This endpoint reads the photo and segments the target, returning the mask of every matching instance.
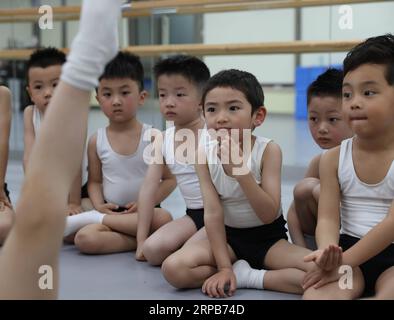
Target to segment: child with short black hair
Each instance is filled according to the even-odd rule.
[[[66,60],[65,54],[56,48],[52,47],[47,47],[34,51],[31,55],[27,63],[27,80],[28,84],[26,88],[31,99],[34,104],[26,107],[24,111],[24,146],[23,165],[25,173],[28,169],[28,164],[32,148],[38,135],[42,120],[47,110],[50,100],[59,81],[62,67]],[[82,162],[81,164],[81,170],[76,177],[70,191],[69,198],[69,209],[68,214],[77,214],[83,211],[82,204],[82,200],[85,198],[86,208],[90,208],[90,203],[86,201],[88,197],[86,190],[82,185]]]
[[[104,113],[109,120],[109,126],[101,128],[90,138],[88,146],[88,166],[89,170],[88,185],[89,195],[95,209],[72,217],[68,217],[65,236],[76,231],[75,243],[81,252],[92,254],[101,254],[135,250],[136,246],[138,199],[139,190],[148,168],[148,161],[144,157],[144,152],[150,143],[146,138],[152,126],[140,122],[137,118],[137,111],[144,103],[147,93],[144,89],[144,71],[139,57],[126,52],[119,52],[115,58],[109,62],[100,78],[96,97]],[[175,188],[176,181],[171,175],[163,173],[159,189],[153,200],[155,205],[159,205]],[[156,208],[150,232],[154,231],[172,219],[170,214],[161,208]]]
[[[288,243],[281,205],[281,174],[282,154],[279,146],[268,138],[252,136],[251,132],[264,121],[266,113],[263,90],[256,78],[250,73],[237,70],[225,70],[213,76],[206,85],[202,98],[207,128],[209,132],[208,141],[200,146],[196,167],[204,202],[204,219],[207,236],[189,240],[183,247],[165,260],[162,267],[164,276],[170,284],[178,288],[193,288],[201,286],[204,293],[215,298],[231,296],[237,288],[247,288],[266,289],[296,293],[302,293],[301,282],[305,273],[311,267],[302,259],[309,250]]]
[[[201,96],[203,87],[210,76],[209,70],[203,61],[193,56],[177,55],[159,61],[154,68],[154,72],[158,90],[160,111],[167,121],[172,121],[174,125],[161,134],[158,141],[162,142],[158,148],[155,161],[150,165],[140,193],[140,205],[137,240],[138,244],[136,255],[137,260],[145,260],[154,265],[159,265],[171,254],[182,246],[188,239],[201,230],[203,231],[204,223],[203,219],[204,209],[200,187],[193,163],[187,161],[190,157],[194,158],[195,149],[199,142],[199,132],[206,125],[202,116]],[[161,173],[168,169],[176,178],[179,189],[186,203],[186,213],[183,217],[179,218],[164,226],[148,237],[148,233],[151,225],[154,204],[153,199],[158,189]],[[188,145],[184,153],[177,152],[179,146],[183,146]],[[192,135],[192,139],[184,141],[186,131]]]
[[[349,138],[353,135],[344,118],[342,110],[342,93],[343,71],[338,69],[330,68],[318,76],[309,86],[307,92],[308,122],[310,131],[314,141],[325,151],[338,145],[345,139]],[[293,243],[311,249],[315,249],[314,239],[317,217],[317,212],[320,189],[319,170],[320,159],[322,154],[319,154],[312,159],[306,171],[304,179],[297,183],[294,189],[294,199],[288,211],[287,217],[289,232]]]
[[[326,152],[322,157],[320,165],[321,188],[316,233],[317,244],[319,249],[306,257],[304,261],[315,261],[316,269],[308,273],[304,281],[304,287],[309,289],[304,294],[305,299],[354,299],[363,295],[368,296],[374,295],[376,299],[394,299],[394,157],[394,36],[390,34],[370,38],[356,46],[348,53],[344,61],[344,73],[342,107],[348,124],[354,133],[354,137],[343,141],[341,145]],[[347,274],[339,273],[344,265]],[[345,286],[344,281],[339,278],[346,277]]]

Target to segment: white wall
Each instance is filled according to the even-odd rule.
[[[23,47],[32,43],[32,23],[13,23],[15,24],[7,23],[0,23],[0,49],[3,49],[11,47]],[[30,7],[30,0],[0,0],[0,8],[23,8]]]
[[[41,44],[43,47],[48,46],[53,46],[59,48],[63,47],[62,46],[62,29],[61,27],[62,23],[60,22],[54,22],[53,25],[53,29],[50,29],[40,30],[41,40]],[[49,5],[53,7],[60,6],[62,1],[58,0],[46,0],[41,2],[43,6],[44,4]]]
[[[203,38],[205,44],[238,43],[268,42],[275,41],[293,41],[294,37],[295,9],[282,9],[266,11],[260,10],[256,11],[223,13],[205,14],[203,24]],[[259,81],[267,83],[293,83],[294,55],[232,55],[230,56],[206,56],[204,59],[213,74],[221,70],[231,68],[236,68],[251,72],[255,74]]]
[[[204,14],[203,42],[209,44],[258,42],[271,41],[294,41],[294,29],[295,9],[274,10],[227,13]],[[341,30],[338,23],[342,15],[338,12],[340,6],[302,8],[301,13],[301,30],[302,40],[328,40],[361,39],[389,32],[394,33],[394,1],[351,5],[353,13],[353,30]],[[204,58],[213,73],[228,68],[239,68],[254,73],[262,83],[294,83],[294,55],[245,55],[243,56],[208,56]],[[311,66],[333,64],[341,64],[346,53],[334,53],[330,54],[301,54],[301,66]]]
[[[394,34],[394,1],[390,1],[386,3],[359,4],[348,6],[352,9],[353,23],[352,29],[341,29],[339,23],[340,19],[345,15],[339,11],[341,6],[306,8],[302,8],[302,23],[301,27],[302,33],[302,40],[337,40],[362,39],[390,32]],[[341,64],[346,54],[347,53],[333,53],[329,54],[302,54],[300,63],[304,66],[308,66],[334,64]]]

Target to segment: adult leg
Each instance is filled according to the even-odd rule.
[[[26,174],[19,201],[16,208],[15,222],[4,245],[0,259],[0,299],[32,299],[53,298],[57,297],[58,281],[58,256],[62,241],[69,190],[82,160],[89,107],[90,91],[94,86],[77,85],[74,77],[81,79],[85,77],[96,81],[102,69],[91,64],[81,69],[76,61],[86,57],[73,47],[71,54],[72,58],[63,68],[69,67],[68,72],[63,69],[62,78],[52,98],[31,155],[29,170]],[[95,57],[105,64],[116,54],[117,45],[115,31],[121,1],[104,0],[99,7],[91,0],[84,0],[80,26],[81,35],[76,46],[92,53],[101,42],[101,38],[106,40],[106,48]],[[39,285],[40,268],[44,265],[51,267],[53,272],[53,289],[41,289]],[[93,27],[89,25],[91,19],[104,22],[100,25]],[[89,36],[92,32],[99,36],[99,43],[92,41]],[[82,46],[85,40],[89,45]]]
[[[4,205],[3,211],[0,211],[0,244],[1,246],[4,242],[12,226],[13,222],[13,218],[14,212],[9,207],[5,206]]]

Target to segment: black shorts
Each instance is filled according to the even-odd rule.
[[[202,209],[186,209],[186,213],[193,221],[197,229],[198,230],[199,230],[204,227],[204,208],[200,208]]]
[[[252,267],[258,269],[265,268],[264,261],[266,255],[269,249],[277,242],[282,239],[287,240],[287,230],[285,226],[286,222],[283,217],[283,214],[273,222],[267,225],[248,228],[236,228],[225,226],[227,239],[227,243],[231,246],[237,258],[246,260]]]
[[[5,194],[11,204],[10,194],[9,191],[7,187],[7,183],[4,183],[4,188],[3,186]]]
[[[362,272],[364,279],[365,283],[365,287],[364,291],[363,296],[370,296],[375,294],[375,285],[378,278],[383,272],[394,265],[394,244],[391,244],[385,249],[374,257],[359,266]],[[339,244],[342,248],[344,252],[345,251],[357,243],[361,239],[343,234],[341,234],[340,237]]]
[[[81,199],[85,198],[89,198],[88,190],[87,185],[87,183],[85,183],[81,188]]]

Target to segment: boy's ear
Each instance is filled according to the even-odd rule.
[[[26,86],[26,90],[30,98],[31,98],[31,92],[29,86]]]
[[[265,107],[264,106],[260,106],[255,112],[253,116],[253,123],[255,127],[257,127],[261,125],[264,122],[266,115],[267,112]]]
[[[140,98],[142,101],[146,99],[149,95],[148,91],[144,90],[143,89],[140,93]]]

